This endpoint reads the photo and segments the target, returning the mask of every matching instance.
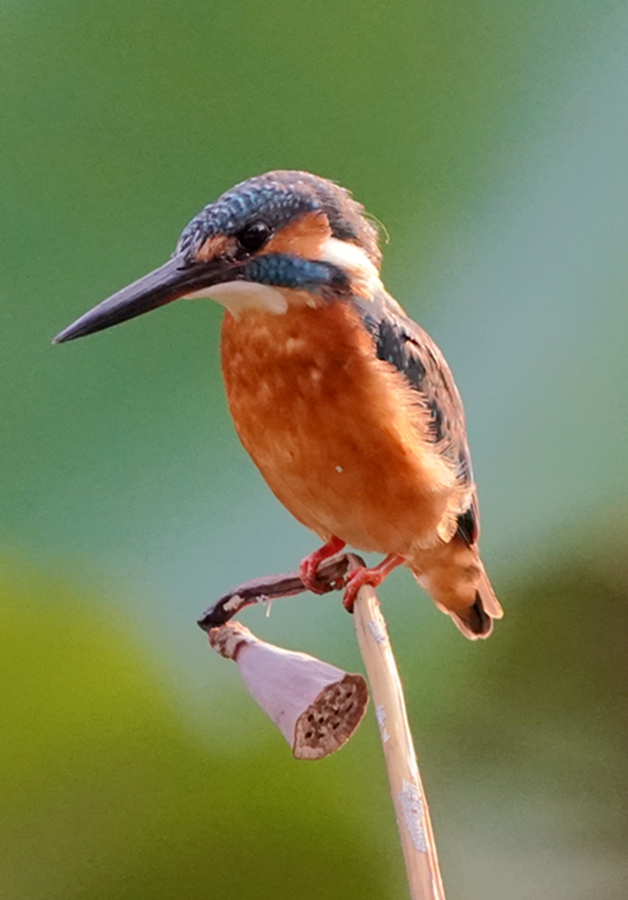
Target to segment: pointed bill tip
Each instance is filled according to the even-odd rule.
[[[116,319],[109,316],[103,316],[100,305],[94,309],[90,311],[68,326],[56,335],[53,339],[51,343],[55,345],[69,342],[81,337],[108,327],[131,316],[129,313]]]
[[[179,257],[174,257],[165,264],[103,301],[60,332],[53,340],[53,344],[65,343],[107,328],[150,311],[179,298],[196,289],[204,287],[216,273],[216,269],[208,266],[190,266]]]
[[[72,333],[74,327],[70,326],[63,330],[52,339],[51,344],[55,345],[70,341],[79,336],[79,335]]]

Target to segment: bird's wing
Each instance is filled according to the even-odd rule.
[[[469,487],[470,506],[458,516],[456,533],[468,546],[476,543],[479,536],[479,510],[473,480],[471,458],[466,435],[466,426],[463,405],[449,366],[437,345],[421,327],[406,315],[402,308],[388,295],[384,294],[374,303],[364,304],[356,297],[356,305],[374,339],[377,357],[390,363],[402,373],[430,413],[432,424],[431,435],[440,453],[450,459],[456,471],[460,484]]]

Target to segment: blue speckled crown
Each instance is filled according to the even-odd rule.
[[[215,202],[205,207],[184,229],[177,246],[177,253],[185,255],[198,248],[207,238],[220,234],[235,234],[257,217],[263,218],[276,232],[308,212],[321,211],[327,215],[333,235],[338,238],[356,243],[364,249],[374,264],[379,267],[381,260],[377,231],[374,225],[365,219],[363,206],[353,199],[349,191],[328,180],[301,171],[276,171],[252,178],[237,185],[225,193]]]

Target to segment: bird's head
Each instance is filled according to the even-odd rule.
[[[277,171],[253,178],[234,187],[200,212],[183,231],[172,258],[160,267],[102,302],[60,333],[54,343],[65,342],[106,328],[180,298],[189,297],[208,297],[222,303],[236,315],[248,307],[263,308],[276,315],[285,312],[292,296],[308,299],[346,293],[367,294],[372,280],[377,280],[381,256],[377,241],[377,229],[365,217],[363,207],[353,199],[349,192],[330,181],[299,171]]]

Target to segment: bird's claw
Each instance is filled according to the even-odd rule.
[[[327,584],[323,585],[318,579],[317,572],[320,563],[341,551],[345,547],[345,542],[333,536],[329,541],[301,561],[299,569],[299,575],[306,589],[316,594],[323,594],[331,589]],[[342,587],[343,583],[334,582],[332,588]]]
[[[405,561],[403,557],[390,554],[381,563],[372,568],[366,567],[357,568],[346,576],[343,600],[343,605],[349,613],[353,613],[353,608],[359,591],[365,584],[377,588],[392,570]]]

